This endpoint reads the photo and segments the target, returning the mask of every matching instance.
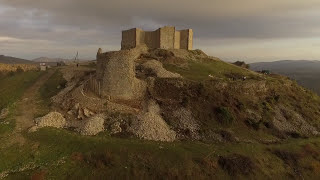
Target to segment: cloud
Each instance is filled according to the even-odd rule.
[[[215,53],[228,58],[230,53],[234,53],[234,44],[241,44],[247,48],[251,44],[257,44],[253,48],[263,46],[265,42],[278,42],[288,52],[290,42],[294,43],[296,39],[310,39],[320,37],[320,25],[317,20],[320,15],[320,0],[314,0],[260,0],[203,0],[199,1],[191,0],[164,0],[160,1],[144,0],[53,0],[0,0],[0,37],[44,41],[38,45],[34,43],[34,47],[44,46],[48,43],[47,48],[40,52],[32,51],[29,56],[43,56],[35,53],[54,54],[50,51],[58,51],[53,45],[59,44],[64,50],[59,49],[66,57],[71,50],[84,47],[91,48],[101,46],[116,49],[120,48],[121,30],[138,27],[148,30],[152,30],[164,25],[175,25],[179,29],[194,28],[195,47],[206,49],[211,55]],[[271,53],[280,58],[276,45],[272,45],[266,52],[260,51],[262,58]],[[28,48],[23,48],[26,43],[20,42],[19,48],[13,48],[24,55],[28,54]],[[242,56],[249,58],[256,58],[258,53],[250,53]],[[87,57],[94,57],[96,50],[91,50],[92,54],[86,54]],[[8,50],[0,49],[0,51],[7,52]],[[241,55],[241,51],[234,55]],[[302,56],[296,53],[297,58]],[[307,45],[312,49],[316,47]]]

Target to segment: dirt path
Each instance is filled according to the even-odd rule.
[[[22,145],[26,142],[25,138],[22,136],[21,132],[22,132],[33,126],[34,114],[36,114],[38,106],[39,100],[39,95],[38,91],[41,86],[52,76],[55,71],[53,70],[49,70],[46,74],[42,75],[34,84],[25,91],[21,99],[17,104],[17,108],[16,110],[17,114],[15,119],[16,123],[16,126],[13,132],[10,136],[9,138],[8,145],[12,145],[13,144],[18,143]]]

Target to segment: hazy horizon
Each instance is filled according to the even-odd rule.
[[[166,25],[175,26],[179,29],[190,28],[194,29],[194,49],[200,49],[210,55],[229,61],[241,60],[249,63],[267,61],[286,60],[298,60],[302,59],[313,60],[320,59],[320,51],[316,51],[320,48],[320,25],[317,20],[320,15],[320,1],[314,0],[284,0],[280,2],[275,0],[260,2],[252,0],[243,0],[240,5],[236,0],[223,1],[219,0],[204,0],[200,3],[195,1],[184,1],[180,0],[174,1],[165,0],[158,2],[143,0],[131,1],[127,0],[109,1],[96,0],[88,1],[84,0],[52,1],[46,1],[26,0],[22,1],[0,0],[0,54],[27,59],[32,59],[40,57],[61,58],[67,59],[73,57],[78,50],[81,59],[94,59],[97,51],[100,47],[105,51],[120,49],[121,31],[129,28],[138,27],[148,30],[153,30]]]

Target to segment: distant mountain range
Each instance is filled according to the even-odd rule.
[[[320,61],[297,60],[296,60],[280,60],[282,61],[266,62],[262,62],[254,63],[250,64],[250,69],[256,71],[266,70],[270,70],[272,73],[276,73],[284,75],[296,80],[299,84],[314,91],[320,95]]]
[[[69,61],[73,61],[69,59],[55,58],[41,57],[39,58],[34,59],[31,61],[36,62],[59,62],[63,61],[64,62]]]
[[[45,63],[52,62],[62,62],[60,61],[67,62],[71,62],[75,60],[71,59],[55,58],[44,57],[40,57],[32,60],[29,60],[18,58],[2,55],[0,55],[0,63],[7,64],[33,64],[41,62],[47,62]],[[85,60],[81,59],[78,61],[87,61],[89,60]]]
[[[61,61],[65,62],[69,62],[74,61],[74,59],[70,59],[56,58],[41,57],[39,58],[34,59],[31,61],[36,62],[61,62]],[[89,61],[87,60],[79,59],[79,61]]]
[[[0,63],[7,64],[32,64],[35,62],[28,60],[22,59],[8,56],[0,55]]]

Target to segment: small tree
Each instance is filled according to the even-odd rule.
[[[249,69],[250,67],[250,65],[245,63],[244,61],[237,61],[232,64],[245,68]]]

